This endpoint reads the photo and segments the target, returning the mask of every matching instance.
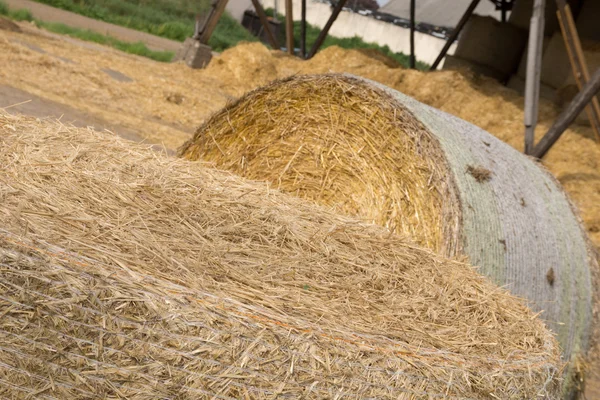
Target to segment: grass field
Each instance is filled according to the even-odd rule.
[[[197,14],[205,13],[210,8],[210,0],[67,0],[35,0],[35,1],[66,10],[92,18],[178,41],[183,41],[193,34],[195,18]],[[221,18],[209,42],[214,51],[221,51],[234,46],[241,41],[257,41],[258,39],[251,34],[226,12]]]

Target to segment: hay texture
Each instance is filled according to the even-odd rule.
[[[446,255],[464,254],[496,283],[529,300],[533,309],[540,312],[562,344],[564,360],[573,361],[588,349],[591,329],[592,303],[591,267],[595,263],[585,235],[563,191],[546,171],[519,153],[480,129],[382,86],[350,75],[333,75],[299,76],[280,80],[248,94],[217,113],[197,130],[195,137],[180,148],[180,155],[191,160],[202,159],[252,179],[265,180],[282,190],[310,199],[344,213],[354,215],[385,226],[398,233],[410,235],[420,243]],[[551,268],[553,279],[547,279]]]
[[[437,250],[446,249],[445,253],[456,254],[456,234],[443,235],[439,227],[448,226],[457,229],[460,211],[456,201],[444,201],[454,196],[447,182],[445,161],[441,152],[433,144],[430,137],[408,112],[394,107],[393,101],[381,101],[381,91],[364,86],[356,87],[336,79],[296,78],[283,85],[277,84],[255,95],[249,96],[233,107],[224,109],[209,121],[180,151],[187,159],[216,161],[219,167],[251,179],[267,180],[279,189],[322,204],[348,215],[359,215],[371,222],[386,226],[392,231],[411,237],[423,245]]]
[[[220,398],[396,398],[558,398],[560,369],[558,344],[542,322],[520,301],[477,274],[473,268],[423,250],[380,227],[338,215],[294,197],[185,160],[174,159],[110,135],[0,113],[0,396],[12,398]]]

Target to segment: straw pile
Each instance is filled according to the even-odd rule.
[[[513,293],[528,299],[533,309],[540,312],[559,339],[565,360],[574,361],[589,348],[593,297],[591,274],[597,267],[591,248],[568,199],[551,176],[530,160],[485,132],[463,121],[423,105],[393,90],[351,76],[331,74],[315,76],[298,76],[278,81],[249,93],[217,113],[197,130],[195,137],[179,149],[179,155],[191,160],[204,160],[248,178],[267,181],[278,188],[345,213],[388,227],[391,231],[414,237],[419,243],[447,256],[464,254],[498,285],[505,285]]]
[[[377,227],[344,217],[229,174],[159,154],[146,147],[129,144],[116,137],[42,121],[0,114],[0,212],[2,223],[0,234],[0,395],[12,398],[234,398],[296,397],[319,398],[490,398],[557,398],[559,366],[556,340],[522,303],[475,273],[467,264],[445,260]]]

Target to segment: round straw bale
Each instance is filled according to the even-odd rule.
[[[277,81],[249,93],[213,115],[178,152],[189,160],[205,160],[250,179],[267,181],[279,189],[387,227],[394,232],[410,236],[419,243],[447,256],[464,255],[494,282],[529,300],[532,308],[540,313],[559,339],[565,360],[574,361],[588,350],[592,309],[591,265],[595,263],[585,234],[572,207],[560,186],[542,167],[481,129],[379,84],[348,75],[296,76]]]
[[[558,398],[561,366],[558,343],[543,323],[518,299],[492,284],[467,264],[447,260],[377,226],[339,215],[304,200],[273,190],[263,183],[252,182],[184,160],[169,157],[111,135],[0,113],[0,344],[0,396],[11,398],[176,398],[180,399],[299,398],[413,399],[418,398]]]

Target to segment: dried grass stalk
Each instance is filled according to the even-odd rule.
[[[232,175],[168,157],[110,135],[68,127],[59,124],[0,113],[0,396],[15,398],[276,398],[491,398],[556,398],[559,388],[559,350],[555,339],[521,301],[481,277],[468,265],[443,259],[375,226],[347,218]]]

